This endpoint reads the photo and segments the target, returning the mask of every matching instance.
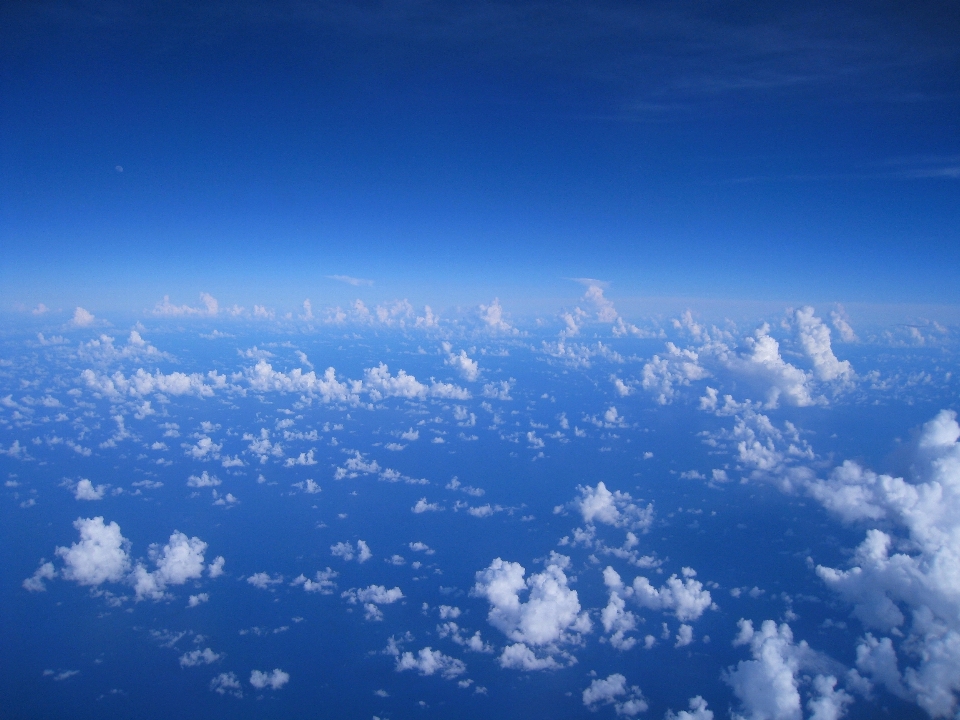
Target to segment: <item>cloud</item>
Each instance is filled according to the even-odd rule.
[[[667,354],[663,356],[655,355],[652,360],[644,365],[642,372],[642,387],[655,395],[658,403],[662,405],[669,404],[675,398],[677,386],[688,386],[693,381],[707,378],[710,373],[700,365],[698,353],[689,349],[682,350],[671,342],[666,343]]]
[[[211,371],[205,375],[197,373],[187,374],[180,372],[164,374],[158,370],[151,374],[140,368],[128,378],[118,371],[110,376],[87,369],[82,371],[81,378],[89,389],[95,393],[112,398],[119,398],[126,395],[140,398],[153,393],[176,396],[191,395],[199,397],[213,397],[215,389],[226,389],[226,377]]]
[[[503,309],[497,297],[489,306],[480,304],[479,309],[480,320],[490,329],[503,332],[516,334],[518,331],[509,324],[505,319],[503,313]]]
[[[278,690],[284,687],[290,681],[290,675],[279,668],[275,668],[272,672],[264,672],[257,670],[252,671],[249,681],[252,686],[259,690],[267,689]]]
[[[187,485],[190,487],[198,488],[207,487],[215,487],[221,485],[222,481],[215,476],[210,474],[206,471],[203,471],[199,476],[195,475],[188,476]]]
[[[352,561],[355,556],[360,564],[372,558],[372,554],[366,542],[362,540],[358,540],[356,544],[356,550],[355,552],[353,546],[345,542],[340,542],[330,547],[332,556],[340,557],[346,561]]]
[[[855,377],[850,361],[839,361],[832,349],[831,344],[830,330],[821,320],[814,315],[814,309],[808,305],[796,311],[795,318],[800,344],[807,356],[812,362],[814,374],[818,380],[828,382],[838,382],[842,384],[850,384]]]
[[[147,571],[144,565],[139,562],[135,568],[132,577],[137,601],[147,598],[157,601],[166,598],[165,589],[167,585],[181,585],[192,579],[200,579],[204,569],[204,553],[208,544],[197,537],[189,538],[182,532],[174,531],[166,545],[160,550],[151,545],[151,556],[157,568],[152,572]]]
[[[647,578],[639,575],[633,582],[631,595],[639,606],[669,612],[684,622],[698,619],[706,609],[716,609],[709,591],[704,589],[702,583],[694,579],[695,573],[691,568],[682,568],[685,579],[681,580],[675,573],[658,589],[653,587]]]
[[[778,625],[772,620],[764,621],[759,631],[755,631],[751,621],[741,619],[738,623],[740,630],[733,646],[748,645],[754,659],[740,661],[736,667],[729,670],[724,678],[740,701],[742,713],[733,713],[734,718],[782,720],[802,720],[802,702],[801,689],[811,696],[808,707],[815,712],[820,712],[819,718],[840,718],[844,708],[853,698],[844,691],[835,690],[837,678],[817,673],[812,680],[812,694],[809,688],[801,688],[801,684],[809,681],[809,675],[824,666],[824,660],[804,642],[794,643],[792,631],[786,623]],[[827,712],[830,707],[837,711],[832,715]]]
[[[582,692],[582,699],[584,706],[591,710],[603,705],[612,704],[617,714],[630,717],[648,710],[648,705],[639,687],[635,686],[628,686],[624,675],[615,672],[604,679],[597,678],[591,681],[591,685]]]
[[[94,324],[96,319],[94,315],[83,308],[78,306],[75,310],[72,318],[70,324],[74,327],[80,328],[89,327]]]
[[[72,524],[80,533],[80,541],[72,544],[70,548],[57,547],[55,551],[57,556],[61,557],[64,563],[62,574],[65,579],[75,581],[82,585],[97,586],[105,582],[118,582],[122,580],[130,568],[129,548],[131,543],[122,536],[119,525],[115,522],[105,524],[102,516],[91,518],[79,518]]]
[[[42,592],[46,591],[45,580],[53,580],[57,574],[53,563],[49,562],[42,562],[41,564],[31,577],[24,580],[22,586],[27,590],[31,592]]]
[[[89,479],[80,479],[74,489],[74,495],[77,500],[94,501],[101,500],[104,496],[107,486],[103,485],[94,486]]]
[[[267,589],[272,585],[282,584],[283,580],[283,575],[278,575],[274,577],[265,572],[258,572],[247,577],[247,582],[255,587],[259,589]]]
[[[229,694],[239,698],[243,696],[241,685],[234,672],[220,674],[211,680],[209,689],[222,695]]]
[[[699,695],[689,700],[689,710],[683,710],[676,713],[672,711],[668,711],[664,720],[714,720],[714,714],[707,706],[707,702]],[[824,717],[817,720],[828,720]]]
[[[374,284],[372,280],[352,277],[345,275],[329,275],[325,277],[353,286],[371,286]]]
[[[438,673],[445,679],[452,680],[466,672],[466,665],[460,660],[444,654],[438,650],[434,650],[430,647],[424,647],[416,655],[408,651],[397,657],[395,668],[398,673],[408,670],[416,670],[420,675],[431,676]]]
[[[301,574],[291,582],[292,586],[302,585],[305,592],[317,592],[321,594],[328,595],[332,594],[337,586],[333,579],[339,574],[328,567],[323,571],[317,571],[314,580],[310,580]]]
[[[618,491],[610,492],[601,480],[596,487],[577,486],[581,498],[574,501],[573,505],[580,512],[585,523],[592,524],[596,522],[634,530],[646,530],[651,526],[653,519],[653,504],[648,504],[644,509],[636,505],[629,493]]]
[[[850,461],[835,469],[828,481],[811,481],[808,492],[846,521],[882,521],[887,531],[872,527],[856,549],[848,569],[816,566],[819,577],[853,607],[853,613],[866,627],[889,635],[878,640],[867,634],[858,647],[858,666],[895,694],[914,700],[933,717],[952,716],[957,710],[957,694],[960,690],[960,597],[957,593],[960,562],[955,539],[960,532],[960,431],[955,412],[944,410],[924,425],[915,446],[915,482],[873,473]],[[898,661],[907,666],[901,675],[897,667]]]
[[[489,623],[515,643],[521,644],[529,650],[531,646],[541,649],[541,655],[534,656],[532,649],[528,654],[523,648],[506,649],[501,657],[503,667],[523,667],[540,664],[555,664],[552,654],[563,644],[579,642],[581,634],[591,631],[591,623],[587,612],[582,612],[576,591],[569,588],[564,569],[569,563],[569,558],[553,554],[544,571],[525,578],[525,570],[519,563],[507,562],[498,557],[484,570],[477,572],[472,594],[487,599],[491,607],[487,618]],[[520,599],[521,593],[529,593],[526,602]]]
[[[419,514],[426,512],[432,512],[441,511],[444,509],[437,503],[428,503],[426,498],[424,497],[417,501],[415,505],[411,509],[412,513]]]
[[[216,653],[209,647],[202,650],[196,649],[183,654],[179,659],[180,667],[191,667],[211,664],[220,660],[224,655]]]
[[[470,382],[476,381],[479,377],[480,371],[477,361],[469,358],[465,350],[460,350],[459,354],[448,353],[445,364],[452,366],[466,380]]]
[[[214,317],[218,315],[219,311],[219,304],[216,298],[205,292],[201,292],[199,297],[203,307],[193,307],[186,305],[177,306],[170,303],[168,295],[164,295],[163,300],[155,305],[152,314],[159,317],[185,317],[189,316],[206,317]]]
[[[381,362],[376,368],[369,368],[364,371],[363,389],[369,394],[372,400],[377,401],[387,397],[399,397],[409,399],[424,399],[428,397],[463,400],[471,398],[469,391],[456,385],[438,382],[432,379],[430,387],[420,382],[413,376],[400,369],[396,376],[391,375],[387,366]]]

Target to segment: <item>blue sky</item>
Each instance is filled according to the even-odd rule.
[[[481,302],[496,292],[521,304],[580,293],[565,277],[608,279],[621,297],[694,297],[730,300],[957,304],[958,300],[960,17],[954,4],[931,2],[908,7],[786,4],[604,3],[587,6],[571,3],[279,3],[267,10],[255,3],[116,3],[9,3],[0,13],[0,174],[3,304],[86,304],[102,310],[141,310],[168,293],[183,303],[208,290],[226,301],[298,304],[304,296],[336,301],[346,289],[325,276],[339,274],[375,279],[374,293],[445,305]]]

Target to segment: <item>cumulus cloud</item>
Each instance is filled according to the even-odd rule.
[[[302,585],[305,592],[317,592],[321,594],[328,595],[333,593],[337,586],[333,579],[339,575],[328,566],[325,570],[316,572],[314,580],[308,579],[305,575],[301,574],[291,582],[292,586]]]
[[[23,581],[22,586],[27,590],[31,592],[44,592],[46,589],[45,580],[53,580],[57,574],[53,563],[49,562],[42,562],[32,576]]]
[[[666,720],[714,720],[714,713],[708,709],[707,702],[700,696],[696,696],[689,700],[689,710],[683,710],[676,713],[672,711],[668,711],[665,717]],[[827,720],[825,718],[820,720]]]
[[[674,574],[659,589],[652,586],[647,578],[640,576],[635,579],[631,589],[633,599],[642,607],[671,613],[683,622],[696,620],[708,609],[716,609],[710,594],[695,577],[696,573],[691,568],[683,568],[684,580]]]
[[[81,377],[87,387],[94,393],[113,399],[119,399],[126,395],[138,398],[151,394],[159,394],[175,396],[193,395],[199,397],[212,397],[216,389],[226,388],[226,376],[216,374],[214,370],[204,375],[197,373],[187,374],[180,372],[165,374],[158,370],[151,374],[141,368],[128,377],[119,371],[110,376],[87,369],[81,372]]]
[[[820,718],[840,718],[844,713],[844,708],[852,701],[852,697],[842,690],[836,690],[837,677],[816,672],[825,666],[824,659],[803,641],[795,644],[791,628],[786,624],[777,625],[773,620],[766,620],[756,632],[751,621],[740,619],[739,624],[740,631],[734,642],[735,646],[748,645],[754,659],[740,661],[736,667],[729,670],[725,677],[741,705],[740,711],[732,714],[736,720],[802,720],[802,691],[809,696],[808,707]],[[810,673],[816,673],[811,682]],[[828,714],[830,707],[835,714]]]
[[[470,393],[465,389],[453,384],[438,382],[431,379],[431,385],[428,386],[416,380],[414,376],[408,374],[403,370],[398,371],[396,376],[391,375],[388,368],[383,362],[376,367],[366,369],[364,373],[363,389],[369,394],[372,400],[377,401],[389,397],[399,397],[409,399],[425,399],[429,397],[448,399],[465,400],[471,397]]]
[[[839,361],[832,349],[830,330],[821,320],[814,315],[814,308],[807,306],[796,311],[795,318],[800,344],[804,352],[812,362],[814,374],[818,380],[832,382],[849,383],[854,379],[855,375],[849,361]]]
[[[216,653],[209,647],[202,650],[197,649],[187,652],[180,657],[179,662],[181,667],[192,667],[200,665],[207,665],[216,662],[222,658],[222,654]]]
[[[628,686],[625,676],[619,673],[614,673],[604,679],[598,678],[592,680],[591,685],[582,692],[582,702],[589,710],[594,710],[603,705],[613,705],[617,714],[629,717],[634,716],[647,710],[648,706],[639,687],[635,686]]]
[[[234,672],[221,673],[210,681],[210,690],[216,692],[221,695],[229,694],[239,698],[243,696],[241,685]]]
[[[372,554],[367,543],[363,540],[358,540],[356,544],[356,550],[351,544],[344,542],[340,542],[330,547],[332,556],[340,557],[346,561],[350,561],[356,558],[359,563],[365,562],[371,558]]]
[[[65,562],[62,574],[65,579],[75,581],[82,585],[97,586],[105,582],[117,582],[123,579],[130,568],[129,548],[131,543],[122,536],[119,525],[115,522],[105,523],[102,516],[91,518],[79,518],[72,524],[80,533],[80,540],[69,548],[57,547],[55,553]]]
[[[94,315],[85,309],[78,306],[75,310],[72,318],[70,324],[75,327],[80,328],[88,327],[94,324],[96,319]]]
[[[644,365],[642,373],[642,387],[655,395],[657,402],[662,405],[671,403],[676,394],[676,387],[689,385],[693,381],[709,377],[709,372],[699,364],[698,352],[688,349],[681,349],[669,341],[666,345],[667,352],[664,356],[654,355],[653,359]]]
[[[653,519],[653,504],[648,504],[645,508],[635,504],[630,494],[625,492],[608,490],[604,482],[600,480],[596,487],[578,486],[580,497],[572,503],[581,514],[584,522],[588,524],[600,523],[632,530],[646,530],[651,526]]]
[[[445,361],[446,364],[452,366],[466,381],[473,382],[478,379],[480,371],[477,361],[469,358],[465,350],[460,350],[459,354],[450,353],[448,349],[448,355]]]
[[[540,669],[557,665],[553,656],[563,644],[578,643],[582,634],[591,631],[591,623],[587,612],[582,612],[576,591],[569,588],[564,570],[569,564],[569,558],[553,554],[544,571],[525,578],[526,571],[519,563],[507,562],[498,557],[484,570],[478,572],[472,594],[487,599],[491,606],[487,621],[517,645],[506,648],[500,659],[502,666],[530,669]],[[526,602],[521,600],[520,594],[528,593]],[[538,649],[539,655],[530,647]]]
[[[182,532],[176,531],[171,535],[167,544],[161,549],[154,545],[150,549],[150,555],[156,566],[156,570],[149,572],[141,562],[134,569],[132,580],[138,601],[146,598],[160,601],[167,596],[165,590],[168,585],[181,585],[192,579],[201,578],[204,568],[204,553],[208,545],[197,537],[189,538]]]
[[[154,308],[153,315],[161,317],[185,317],[189,316],[206,317],[214,317],[218,315],[219,311],[219,304],[216,298],[205,292],[200,293],[201,307],[193,307],[186,305],[177,306],[170,303],[169,296],[165,294],[162,301],[157,303]]]
[[[513,333],[518,332],[504,319],[503,309],[497,297],[489,306],[480,304],[479,309],[480,318],[488,328],[502,332]]]
[[[276,667],[272,672],[265,672],[257,670],[252,670],[249,682],[254,688],[260,690],[267,689],[278,690],[284,687],[290,681],[290,675],[286,672]]]
[[[94,501],[103,499],[107,486],[101,485],[94,486],[89,479],[80,479],[74,488],[74,495],[77,500]]]
[[[826,584],[852,605],[854,614],[867,628],[887,635],[878,639],[868,634],[858,646],[858,667],[894,694],[914,700],[933,717],[953,716],[957,710],[957,695],[960,691],[960,596],[957,592],[960,563],[955,541],[960,534],[960,430],[954,411],[942,411],[924,426],[916,443],[915,482],[874,473],[848,461],[835,470],[828,480],[810,483],[809,492],[828,508],[848,521],[884,522],[888,531],[872,527],[855,551],[848,570],[819,566],[816,571]],[[901,674],[897,664],[907,665]]]
[[[434,650],[430,647],[424,647],[416,655],[408,651],[397,657],[395,668],[398,673],[408,670],[416,670],[420,675],[427,676],[439,674],[445,679],[452,680],[466,672],[466,665],[460,660],[447,655],[438,650]]]

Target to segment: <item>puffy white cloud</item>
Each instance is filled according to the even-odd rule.
[[[129,549],[131,543],[122,536],[119,526],[115,521],[105,525],[103,516],[92,518],[79,518],[72,524],[80,533],[80,541],[72,544],[70,548],[57,547],[55,553],[65,562],[62,574],[65,579],[75,581],[82,585],[97,586],[107,581],[117,582],[123,579],[130,567]]]
[[[423,497],[417,501],[417,502],[411,509],[413,513],[418,514],[426,512],[434,512],[444,510],[438,503],[429,503],[425,497]]]
[[[494,383],[488,383],[483,386],[483,396],[489,398],[507,401],[512,399],[510,393],[512,385],[512,381],[501,381]]]
[[[78,306],[75,310],[72,318],[70,324],[75,327],[81,328],[92,326],[96,319],[94,315],[85,309]]]
[[[350,561],[356,558],[359,563],[363,563],[371,558],[372,554],[367,543],[362,540],[358,540],[356,544],[356,552],[351,544],[344,542],[340,542],[331,546],[331,555],[339,557],[346,561]]]
[[[666,343],[667,354],[663,356],[655,355],[652,360],[644,365],[642,373],[642,388],[655,394],[658,403],[662,405],[668,404],[675,398],[677,386],[688,386],[693,381],[707,378],[710,373],[700,365],[698,353],[689,349],[682,350],[671,342]]]
[[[583,704],[588,708],[593,710],[602,705],[613,704],[617,714],[631,717],[647,710],[648,706],[639,687],[635,686],[628,686],[625,676],[619,673],[614,673],[604,679],[596,678],[591,682],[590,686],[583,691],[582,696]]]
[[[222,654],[216,653],[209,647],[202,650],[196,649],[185,653],[179,659],[180,667],[191,667],[201,665],[207,665],[216,662],[222,658]]]
[[[831,316],[833,327],[837,330],[840,335],[842,342],[849,343],[858,342],[859,339],[849,322],[842,307],[839,307],[837,311],[831,312]]]
[[[222,556],[217,556],[212,563],[207,566],[208,574],[210,578],[216,578],[223,574],[223,568],[225,564],[225,558]]]
[[[324,403],[341,402],[355,404],[359,402],[359,395],[362,385],[360,381],[341,382],[337,380],[334,368],[330,367],[319,377],[315,371],[305,372],[300,368],[296,368],[287,373],[273,370],[272,365],[261,359],[253,368],[246,368],[240,376],[234,376],[236,380],[245,379],[252,391],[259,392],[298,392],[313,396],[318,396]]]
[[[194,475],[189,476],[186,484],[190,487],[198,488],[207,487],[213,487],[221,485],[221,480],[214,475],[209,474],[207,471],[203,471],[200,476]]]
[[[714,720],[714,713],[708,709],[706,700],[699,696],[689,699],[689,710],[683,710],[676,713],[672,711],[668,711],[664,720]]]
[[[211,680],[209,689],[222,695],[229,694],[239,698],[243,696],[241,685],[234,672],[220,674]]]
[[[806,306],[796,311],[795,318],[800,344],[807,356],[812,362],[814,373],[818,380],[843,383],[850,383],[855,377],[851,364],[847,361],[839,361],[832,349],[830,331],[828,327],[815,315],[813,307]]]
[[[439,382],[432,379],[430,387],[421,383],[413,376],[408,374],[403,370],[398,371],[396,376],[391,375],[388,368],[383,362],[376,367],[364,370],[363,389],[369,394],[372,400],[377,401],[387,397],[399,397],[409,399],[424,399],[428,397],[463,400],[471,398],[471,394],[467,390],[456,385]]]
[[[200,593],[195,595],[190,595],[188,599],[188,608],[197,607],[200,605],[209,601],[209,593]]]
[[[779,348],[779,343],[769,335],[769,326],[764,324],[755,334],[744,341],[749,351],[729,360],[728,367],[760,381],[767,386],[766,397],[766,406],[774,409],[782,398],[787,404],[801,407],[809,406],[822,401],[812,396],[811,377],[802,370],[783,360]]]
[[[328,595],[333,593],[337,586],[333,579],[339,574],[328,567],[323,571],[317,571],[313,580],[307,578],[302,573],[290,583],[293,586],[302,585],[305,592],[317,592],[321,594]]]
[[[653,519],[653,505],[649,504],[642,508],[633,503],[633,499],[629,493],[618,491],[610,492],[603,481],[599,481],[596,487],[578,486],[580,498],[574,501],[574,505],[581,514],[586,524],[600,523],[635,530],[646,530],[651,526]]]
[[[216,375],[216,371],[211,371],[204,375],[197,373],[187,374],[180,372],[165,374],[156,369],[152,375],[141,368],[128,377],[119,371],[111,375],[101,374],[89,369],[82,370],[81,377],[89,389],[98,394],[113,398],[118,398],[127,395],[139,398],[153,393],[176,396],[189,395],[200,397],[212,397],[216,389],[226,388],[226,375]]]
[[[80,479],[74,489],[74,495],[77,500],[94,501],[103,499],[107,486],[102,484],[95,487],[89,479]]]
[[[503,313],[503,309],[497,297],[489,306],[480,304],[479,309],[480,317],[487,327],[494,330],[516,334],[516,329],[511,326],[504,318]]]
[[[278,690],[285,686],[290,681],[290,675],[279,668],[275,668],[272,672],[265,672],[257,670],[252,671],[249,681],[252,686],[259,690],[267,689]]]
[[[444,654],[438,650],[434,650],[430,647],[424,647],[415,656],[411,651],[404,652],[397,658],[395,668],[398,673],[408,670],[416,670],[420,675],[429,676],[439,673],[443,678],[450,680],[462,675],[466,670],[465,664],[460,660]]]
[[[742,713],[733,713],[734,719],[753,720],[802,720],[802,703],[801,690],[810,695],[808,707],[819,720],[831,717],[838,718],[852,699],[846,692],[836,689],[837,677],[819,672],[828,662],[804,642],[794,643],[792,631],[786,623],[778,625],[772,620],[766,620],[756,632],[751,621],[741,619],[739,623],[740,631],[734,642],[734,646],[749,645],[753,659],[740,661],[724,678],[740,701]],[[816,673],[812,678],[812,689],[801,685],[811,680],[810,673]],[[832,708],[837,714],[832,716],[828,714]]]
[[[855,551],[849,570],[818,566],[817,571],[822,580],[853,606],[853,612],[867,627],[891,635],[878,640],[868,635],[858,650],[858,666],[893,693],[914,700],[933,717],[953,716],[957,711],[960,676],[960,560],[956,538],[960,536],[960,428],[953,411],[943,411],[924,426],[916,444],[915,482],[873,473],[852,462],[835,469],[829,480],[810,482],[809,492],[845,520],[884,521],[890,533],[873,527]],[[897,670],[899,645],[899,661],[907,665],[902,674]],[[897,536],[902,529],[907,537]]]
[[[479,366],[476,360],[469,358],[465,350],[461,350],[458,354],[449,353],[445,363],[453,367],[466,380],[472,382],[477,380],[480,373]]]
[[[218,316],[219,310],[219,304],[216,298],[205,292],[200,292],[200,299],[203,307],[193,307],[186,305],[177,306],[170,303],[168,294],[164,296],[162,301],[157,303],[154,308],[153,315],[161,317],[183,317],[187,316],[210,317]]]
[[[570,561],[563,556],[553,555],[542,573],[534,573],[525,579],[525,569],[517,563],[496,558],[487,569],[478,572],[472,594],[486,598],[491,606],[487,621],[515,643],[541,648],[544,654],[539,657],[542,662],[554,662],[551,656],[562,643],[579,643],[581,634],[591,631],[591,623],[587,612],[582,612],[576,591],[569,588],[564,568]],[[520,648],[515,648],[501,657],[501,665],[512,666],[518,656],[527,654]],[[526,602],[520,600],[520,593],[529,593]]]
[[[151,556],[154,560],[157,570],[150,572],[139,562],[134,570],[132,579],[138,601],[146,598],[158,600],[166,597],[165,589],[167,585],[181,585],[189,580],[201,578],[204,568],[204,553],[208,544],[196,537],[189,538],[182,532],[174,531],[165,547],[158,550],[155,545],[151,547]]]
[[[391,604],[400,600],[405,597],[398,586],[388,590],[384,585],[371,585],[366,588],[360,589],[351,589],[343,592],[341,596],[347,599],[351,604],[362,603],[373,603],[378,605],[387,604]]]
[[[710,594],[699,581],[694,579],[695,572],[688,568],[684,568],[685,579],[681,579],[675,574],[666,580],[665,584],[658,589],[652,586],[646,577],[638,576],[633,582],[631,595],[639,606],[672,613],[680,620],[684,622],[698,619],[708,609],[716,609]]]
[[[628,637],[627,634],[635,629],[637,624],[637,618],[632,612],[626,609],[623,597],[624,587],[619,575],[612,567],[608,566],[603,573],[605,584],[609,591],[609,600],[607,605],[601,612],[601,621],[608,640],[613,647],[623,651],[631,649],[636,643],[636,638]]]
[[[53,563],[49,562],[43,562],[34,573],[31,577],[25,579],[22,584],[25,589],[31,592],[44,592],[46,589],[45,580],[53,580],[57,574]]]

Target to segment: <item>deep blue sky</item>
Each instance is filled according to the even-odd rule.
[[[235,2],[7,2],[0,9],[0,304],[65,303],[134,310],[154,303],[164,292],[185,303],[206,289],[225,301],[291,303],[346,292],[324,276],[342,273],[376,280],[373,292],[436,303],[476,302],[492,294],[535,297],[579,291],[562,278],[583,275],[610,280],[622,296],[682,295],[732,299],[960,303],[960,7],[955,3],[664,3],[282,2]]]

